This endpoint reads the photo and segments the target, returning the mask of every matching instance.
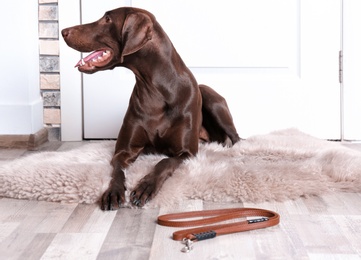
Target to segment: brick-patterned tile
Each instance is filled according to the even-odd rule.
[[[60,105],[60,92],[58,91],[45,91],[41,93],[43,98],[44,107],[59,107]]]
[[[54,3],[58,3],[58,0],[39,0],[39,4]]]
[[[53,20],[58,20],[58,7],[55,5],[40,5],[39,8],[39,19],[40,21]]]
[[[58,40],[40,40],[39,42],[40,54],[43,55],[59,55],[59,44]]]
[[[61,122],[61,116],[60,109],[45,108],[44,111],[44,123],[47,124],[60,124]]]
[[[40,72],[59,72],[59,57],[57,56],[41,56],[40,59]]]
[[[59,35],[58,23],[56,22],[40,22],[39,25],[39,37],[42,38],[51,38],[58,39]]]
[[[58,74],[41,74],[40,77],[40,86],[42,90],[55,90],[60,89],[60,75]]]

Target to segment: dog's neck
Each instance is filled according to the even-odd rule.
[[[159,45],[155,46],[158,42],[151,41],[146,44],[144,48],[133,54],[125,57],[122,66],[132,70],[136,77],[137,84],[148,86],[154,86],[155,88],[164,87],[168,89],[168,86],[186,85],[197,86],[197,83],[193,75],[187,67],[169,40],[163,48],[159,48]],[[152,65],[149,67],[149,61],[152,61]],[[172,63],[168,61],[172,59]],[[164,50],[161,52],[158,50]]]

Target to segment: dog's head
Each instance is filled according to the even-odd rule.
[[[62,30],[62,35],[67,45],[81,52],[90,52],[92,53],[82,59],[75,65],[81,72],[92,73],[102,70],[111,69],[122,65],[125,56],[135,53],[145,46],[147,42],[152,39],[153,27],[155,20],[154,16],[150,13],[141,9],[127,7],[123,7],[106,12],[102,18],[92,23],[70,27]]]

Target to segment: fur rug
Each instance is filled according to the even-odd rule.
[[[178,203],[185,199],[201,199],[210,201],[245,202],[280,201],[322,194],[335,191],[354,192],[361,192],[361,152],[346,147],[339,143],[320,140],[294,129],[288,129],[267,134],[251,137],[245,141],[241,141],[231,148],[223,147],[215,143],[207,144],[201,144],[197,157],[188,160],[167,180],[155,199],[150,202],[147,207],[166,206]],[[0,197],[74,203],[95,203],[108,186],[112,169],[109,163],[114,150],[115,141],[107,141],[88,144],[80,148],[63,152],[43,152],[29,155],[0,166]],[[142,155],[126,172],[128,192],[136,185],[137,181],[145,175],[164,156],[158,155]]]

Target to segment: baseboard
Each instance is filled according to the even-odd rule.
[[[34,134],[24,135],[0,135],[0,148],[25,148],[31,150],[48,141],[48,130],[45,128],[43,128]]]

